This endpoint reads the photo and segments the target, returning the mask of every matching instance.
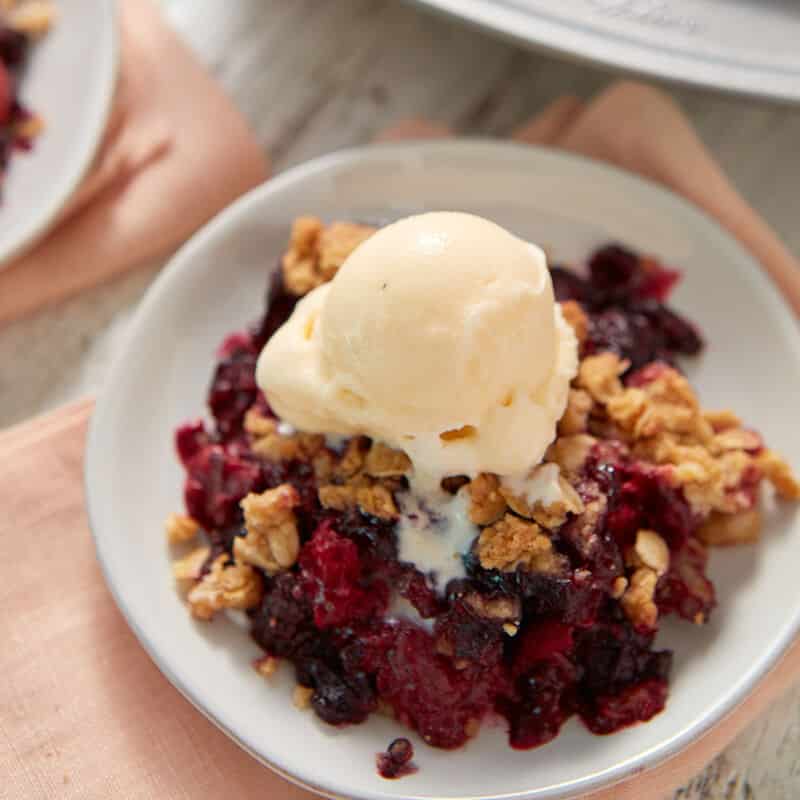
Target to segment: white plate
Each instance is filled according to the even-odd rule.
[[[288,171],[242,198],[191,239],[147,293],[97,406],[89,438],[86,474],[88,505],[99,558],[114,596],[135,633],[162,671],[194,704],[251,753],[293,779],[326,794],[362,798],[557,798],[589,790],[620,779],[675,753],[733,708],[782,652],[800,624],[796,566],[800,561],[800,537],[795,518],[787,509],[770,519],[768,536],[760,547],[714,552],[711,573],[719,589],[720,605],[709,626],[666,625],[659,642],[676,650],[671,696],[666,711],[649,723],[604,738],[590,735],[573,719],[556,741],[536,751],[518,752],[508,748],[503,730],[487,730],[460,752],[435,751],[414,738],[420,772],[395,782],[376,776],[373,756],[402,730],[385,718],[339,732],[292,708],[288,675],[273,689],[250,666],[258,651],[244,631],[222,618],[209,625],[193,623],[174,591],[162,523],[168,512],[181,509],[182,472],[171,448],[174,426],[202,410],[216,346],[226,333],[259,316],[267,278],[285,244],[293,216],[310,213],[331,219],[394,217],[413,210],[460,209],[485,215],[568,258],[584,256],[593,245],[615,238],[686,268],[686,276],[674,304],[701,322],[711,344],[692,375],[709,407],[732,406],[800,466],[800,430],[790,398],[800,397],[800,339],[794,319],[753,260],[725,233],[686,202],[639,179],[594,162],[530,147],[474,141],[382,146],[336,154]]]
[[[88,169],[104,130],[111,105],[116,77],[118,54],[117,14],[114,0],[56,0],[58,17],[51,31],[32,47],[27,70],[21,83],[21,97],[27,108],[43,116],[46,130],[35,140],[32,151],[13,153],[3,181],[0,205],[0,268],[46,233]]]
[[[800,101],[800,53],[796,45],[800,35],[800,4],[794,0],[559,0],[416,0],[421,4],[511,37],[521,43],[644,74],[702,86],[795,102]]]

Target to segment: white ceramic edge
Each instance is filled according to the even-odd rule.
[[[42,213],[35,215],[12,242],[0,251],[0,270],[10,265],[11,261],[21,255],[35,244],[46,233],[56,221],[60,213],[74,193],[90,168],[96,155],[109,120],[119,71],[120,57],[120,16],[117,0],[102,0],[109,18],[109,43],[111,50],[111,69],[107,71],[105,83],[94,121],[93,144],[86,148],[81,158],[75,160],[72,170],[63,179],[60,191],[54,194]]]
[[[789,103],[800,102],[800,75],[791,72],[781,73],[728,62],[718,63],[667,50],[654,51],[651,47],[627,39],[623,42],[610,41],[613,37],[567,25],[557,20],[548,20],[534,11],[528,12],[489,0],[413,0],[416,4],[435,12],[458,18],[476,27],[490,30],[525,46],[581,62],[610,67],[652,78],[665,80],[694,87],[709,88],[724,92]]]
[[[673,205],[677,214],[696,217],[702,226],[712,226],[752,267],[751,279],[757,284],[781,324],[796,331],[796,322],[780,294],[749,253],[708,215],[681,197],[656,184],[607,164],[583,157],[528,145],[477,139],[456,141],[379,144],[339,151],[291,168],[248,192],[216,216],[179,249],[146,293],[129,326],[129,339],[151,307],[158,303],[180,273],[190,266],[196,252],[204,249],[206,241],[231,224],[248,207],[298,179],[305,179],[366,160],[423,153],[434,154],[438,150],[462,149],[478,158],[487,150],[516,150],[520,156],[532,150],[538,151],[538,157],[583,161],[587,173],[613,172],[617,179],[646,187],[646,191],[656,192]],[[769,651],[763,654],[707,715],[664,742],[635,757],[580,779],[543,787],[530,793],[516,792],[492,796],[494,800],[522,800],[526,798],[545,800],[574,797],[619,783],[634,774],[654,767],[680,752],[735,709],[759,681],[777,662],[800,631],[799,615],[789,621]],[[144,633],[132,618],[123,597],[119,595],[107,570],[102,539],[95,528],[91,487],[99,433],[105,412],[104,390],[99,396],[90,422],[87,440],[84,475],[88,519],[100,566],[107,584],[122,615],[151,659],[175,688],[205,716],[257,760],[293,783],[320,795],[335,798],[352,798],[345,787],[327,787],[310,783],[257,753],[251,744],[241,739],[202,707],[201,703],[160,659]],[[120,349],[108,375],[108,385],[112,385],[118,372],[125,369],[127,340]],[[406,800],[431,800],[427,795],[408,795]],[[460,800],[487,800],[487,796],[465,796]],[[358,795],[365,800],[382,800],[377,795]]]

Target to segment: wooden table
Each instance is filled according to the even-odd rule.
[[[611,72],[527,52],[488,35],[427,14],[396,0],[162,0],[175,24],[234,97],[255,128],[278,170],[336,148],[368,142],[386,125],[403,117],[422,116],[442,121],[467,134],[503,136],[547,102],[567,91],[587,98],[613,78]],[[19,322],[0,332],[0,428],[98,388],[134,309],[156,272],[155,265],[33,318]],[[781,235],[794,252],[800,252],[797,193],[800,188],[800,110],[705,92],[672,88],[674,94],[741,191]],[[747,731],[697,777],[674,795],[682,800],[792,800],[800,796],[800,688]]]

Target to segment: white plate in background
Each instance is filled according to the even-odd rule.
[[[182,471],[173,452],[173,431],[179,423],[202,412],[217,345],[225,335],[259,316],[269,275],[285,246],[292,218],[303,213],[338,219],[390,218],[421,210],[456,209],[482,214],[547,247],[558,258],[576,259],[611,238],[685,268],[685,280],[674,296],[674,305],[700,323],[710,345],[691,368],[691,377],[707,407],[732,407],[800,467],[800,430],[788,397],[800,397],[800,342],[796,321],[756,263],[727,233],[685,201],[639,178],[579,157],[508,143],[456,141],[378,146],[335,154],[290,170],[244,196],[195,235],[158,278],[143,301],[97,405],[88,442],[86,480],[88,507],[99,559],[117,603],[146,650],[174,686],[245,749],[286,776],[325,795],[375,800],[572,797],[630,776],[678,752],[736,706],[776,660],[800,628],[796,567],[800,560],[799,518],[790,508],[771,516],[761,545],[713,551],[710,571],[721,602],[706,627],[667,620],[657,642],[676,651],[668,708],[649,722],[606,737],[592,736],[573,718],[554,742],[533,751],[512,751],[502,729],[487,729],[460,751],[433,750],[412,734],[419,772],[398,781],[384,781],[375,773],[374,754],[406,730],[383,716],[341,731],[293,708],[288,668],[274,686],[250,667],[259,651],[245,632],[222,617],[209,624],[194,623],[174,589],[162,523],[168,513],[182,508]]]
[[[30,152],[13,152],[0,189],[0,268],[46,233],[76,188],[90,165],[105,128],[113,99],[119,51],[116,3],[112,0],[56,0],[57,19],[51,30],[31,48],[26,71],[22,79],[20,95],[24,106],[44,119],[45,129],[34,141]]]
[[[416,0],[420,5],[449,14],[510,37],[523,44],[659,78],[784,101],[800,102],[800,3],[796,0],[557,0]]]

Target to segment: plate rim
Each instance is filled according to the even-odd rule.
[[[340,800],[381,797],[373,794],[342,794],[343,787],[329,788],[296,774],[264,756],[209,711],[160,656],[124,599],[103,554],[114,536],[103,536],[96,522],[100,499],[93,491],[92,478],[103,458],[99,442],[111,403],[110,399],[115,374],[124,368],[126,354],[143,322],[169,293],[171,286],[191,266],[192,258],[249,208],[293,183],[325,175],[371,159],[402,158],[412,154],[435,155],[437,151],[461,150],[479,155],[481,151],[520,156],[527,153],[534,158],[579,163],[585,170],[612,174],[613,179],[636,184],[646,192],[655,192],[679,209],[679,213],[692,215],[738,250],[771,303],[786,312],[780,324],[797,324],[793,312],[770,278],[741,243],[705,211],[660,184],[607,163],[550,148],[482,138],[454,140],[378,143],[335,151],[290,168],[245,193],[210,220],[176,251],[145,293],[130,322],[123,344],[119,347],[88,424],[83,477],[88,523],[103,578],[122,616],[153,663],[185,699],[248,754],[290,782],[316,794]],[[650,770],[677,755],[735,710],[776,665],[800,630],[800,614],[787,620],[757,669],[750,667],[716,708],[664,741],[635,756],[578,779],[551,784],[528,792],[514,792],[492,795],[493,800],[522,800],[530,797],[539,800],[575,797],[616,785],[639,772]],[[406,794],[406,800],[433,800],[429,794]],[[466,795],[459,800],[488,800],[485,795]]]
[[[92,133],[92,144],[83,151],[81,158],[75,160],[74,165],[62,182],[61,190],[53,195],[49,203],[41,213],[33,216],[29,222],[21,227],[20,233],[11,239],[5,247],[0,247],[0,272],[32,248],[53,227],[61,213],[89,171],[99,150],[110,119],[120,70],[121,54],[121,13],[118,0],[100,0],[109,19],[108,30],[111,64],[106,74],[100,98],[100,108],[95,117]],[[35,148],[30,157],[36,158]]]
[[[504,1],[500,3],[485,0],[406,0],[424,9],[442,16],[459,19],[475,28],[491,32],[524,47],[578,63],[613,69],[618,71],[688,87],[709,89],[725,94],[789,104],[800,103],[800,70],[788,71],[780,77],[780,71],[759,69],[740,63],[718,63],[693,56],[685,51],[659,51],[661,67],[650,63],[643,56],[652,55],[652,49],[643,43],[627,40],[613,47],[608,44],[610,37],[574,26],[557,19],[548,19],[535,10],[526,11]],[[565,35],[559,39],[542,33],[541,27],[551,30],[563,30]],[[567,32],[572,39],[579,38],[581,45],[564,43]]]

